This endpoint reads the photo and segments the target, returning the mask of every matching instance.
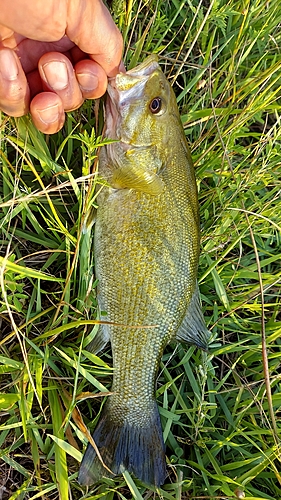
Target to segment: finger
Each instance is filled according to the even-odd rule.
[[[13,0],[12,4],[7,1],[1,1],[1,23],[14,31],[34,40],[57,41],[64,35],[66,26],[67,4],[66,0],[49,0],[45,1],[37,0],[28,1],[18,0]]]
[[[84,99],[95,99],[100,97],[106,92],[107,84],[107,76],[105,72],[102,67],[98,64],[91,60],[83,60],[78,62],[75,66],[75,71],[77,80]]]
[[[114,76],[117,74],[121,58],[123,47],[123,41],[122,36],[115,24],[109,12],[101,0],[97,0],[84,3],[78,0],[72,0],[68,5],[67,23],[66,34],[83,52],[90,54],[91,58],[100,64],[108,76]]]
[[[33,40],[24,38],[18,45],[14,47],[20,59],[22,66],[26,74],[36,69],[38,65],[39,59],[45,54],[51,52],[65,53],[74,47],[74,43],[72,42],[65,36],[60,40],[56,42],[40,42]]]
[[[6,49],[0,49],[0,109],[10,116],[18,117],[22,116],[28,112],[30,95],[29,89],[26,78],[17,55],[12,50],[4,48]]]
[[[31,102],[30,107],[30,111],[34,125],[42,132],[46,134],[52,134],[57,132],[63,127],[65,119],[65,115],[62,102],[59,96],[52,92],[44,92],[35,96]]]
[[[65,111],[70,111],[78,108],[83,103],[83,99],[81,91],[77,81],[73,67],[68,58],[62,54],[53,52],[41,56],[38,66],[39,71],[43,84],[43,90],[55,92],[60,98]]]

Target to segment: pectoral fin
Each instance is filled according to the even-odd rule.
[[[91,353],[96,355],[97,354],[104,349],[110,340],[110,337],[107,325],[100,325],[96,334],[92,341],[86,346],[86,349],[91,352]]]
[[[210,333],[206,326],[202,312],[199,295],[198,284],[196,287],[188,307],[186,314],[178,331],[176,338],[178,341],[194,345],[204,350],[208,350],[208,340],[210,336]]]
[[[164,184],[163,182],[157,173],[161,168],[161,162],[153,155],[153,151],[148,151],[145,149],[135,150],[137,149],[131,149],[126,152],[125,162],[116,169],[113,174],[111,184],[116,189],[132,189],[150,194],[155,196],[160,194],[164,188]],[[153,168],[149,169],[149,165],[153,164]]]
[[[139,169],[130,165],[119,168],[115,171],[113,175],[111,185],[116,189],[122,189],[126,188],[144,192],[155,196],[160,194],[163,190],[164,186],[163,182],[157,174],[148,172],[142,169]]]

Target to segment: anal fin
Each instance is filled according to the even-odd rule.
[[[194,345],[204,350],[208,350],[208,342],[210,335],[210,333],[206,326],[202,311],[200,302],[198,284],[196,286],[184,318],[181,324],[177,333],[176,338],[178,341]]]

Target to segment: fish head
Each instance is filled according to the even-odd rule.
[[[176,115],[179,120],[178,114],[176,100],[173,92],[157,61],[157,56],[152,55],[141,64],[135,68],[125,73],[119,73],[116,77],[109,80],[107,106],[106,110],[107,124],[106,133],[107,137],[113,138],[118,140],[122,143],[125,150],[131,147],[150,147],[165,142],[169,134],[169,128],[166,123],[170,118]]]
[[[125,73],[120,73],[109,80],[106,108],[106,126],[105,135],[109,138],[119,141],[108,145],[101,157],[101,172],[114,188],[130,188],[156,195],[164,191],[163,183],[158,175],[168,163],[168,159],[177,142],[182,131],[182,127],[174,93],[159,65],[157,55],[151,55],[141,64]],[[105,164],[104,172],[102,167]]]

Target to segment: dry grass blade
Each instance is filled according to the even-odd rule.
[[[263,365],[266,390],[267,397],[271,421],[273,428],[274,436],[276,441],[276,445],[280,444],[279,432],[277,427],[275,413],[273,408],[270,377],[269,372],[268,358],[266,340],[265,315],[264,289],[263,285],[262,276],[262,272],[260,264],[259,255],[255,239],[247,213],[244,209],[255,254],[257,265],[259,277],[260,295],[262,308],[261,317],[261,330],[262,352]],[[280,486],[281,484],[281,475],[280,477]],[[281,460],[281,454],[280,456],[280,462]]]
[[[81,413],[77,407],[73,407],[71,410],[71,415],[75,423],[86,438],[88,442],[92,445],[95,450],[97,455],[103,466],[109,473],[113,475],[113,473],[107,466],[103,461],[98,448],[86,426],[82,417]],[[72,400],[72,398],[68,393],[65,388],[61,385],[64,397],[70,404]],[[92,394],[91,397],[101,397],[99,396],[105,397],[112,394],[111,392]],[[75,398],[78,400],[85,399],[85,397],[90,397],[83,394]]]

